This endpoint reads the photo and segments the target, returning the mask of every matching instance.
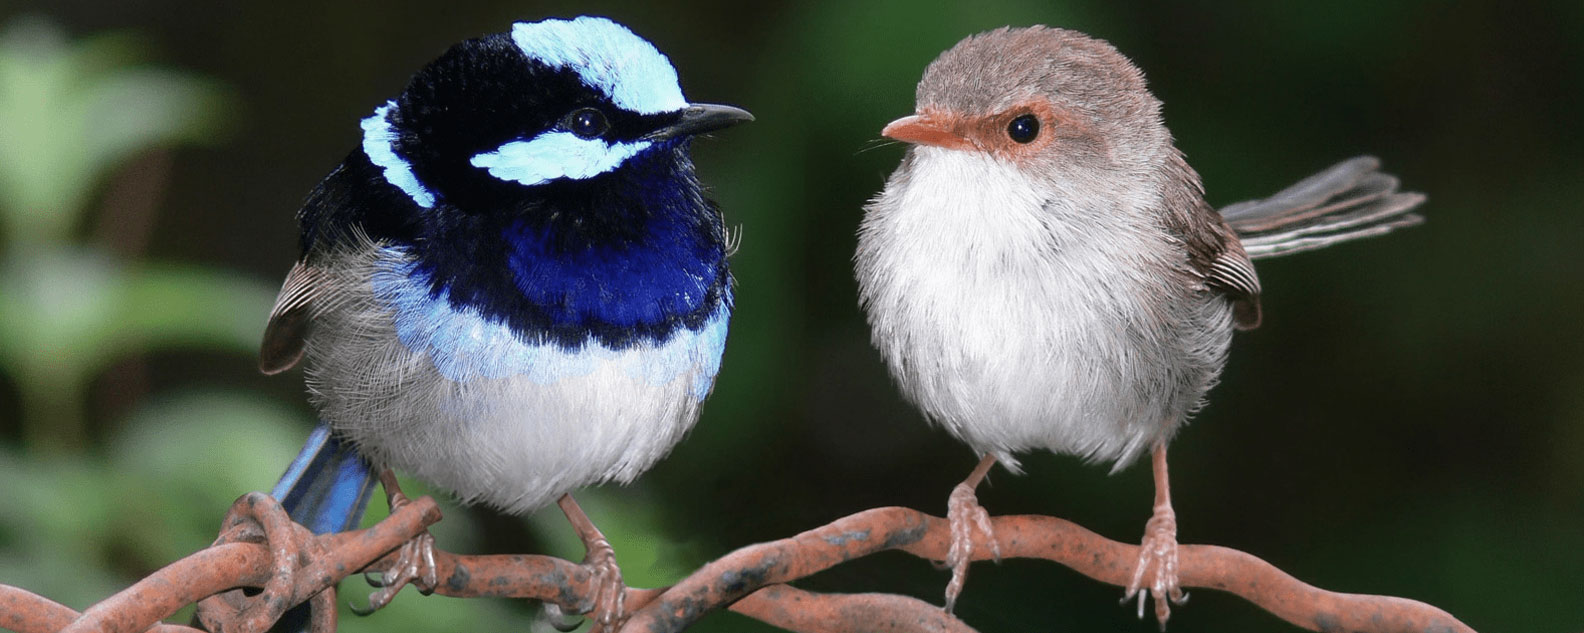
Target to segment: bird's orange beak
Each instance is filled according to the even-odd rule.
[[[904,142],[950,149],[965,150],[973,149],[974,145],[969,139],[953,131],[949,121],[936,114],[917,114],[900,118],[886,125],[882,132],[883,136]]]

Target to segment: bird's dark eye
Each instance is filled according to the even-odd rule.
[[[1032,114],[1024,114],[1013,119],[1008,125],[1007,132],[1010,138],[1019,143],[1030,143],[1038,136],[1040,126],[1038,118]]]
[[[609,122],[603,113],[593,108],[584,108],[574,111],[568,115],[564,123],[565,127],[574,134],[581,138],[592,139],[602,135],[609,130],[610,126]]]

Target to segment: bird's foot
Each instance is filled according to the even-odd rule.
[[[626,620],[625,606],[626,588],[612,546],[568,493],[559,499],[558,503],[584,544],[586,553],[581,565],[591,574],[591,584],[593,594],[574,615],[586,613],[597,623],[592,631],[611,631],[619,628]],[[571,623],[560,605],[546,603],[545,608],[553,623]]]
[[[1169,503],[1155,508],[1152,518],[1147,522],[1138,560],[1130,583],[1122,600],[1123,604],[1137,597],[1137,612],[1140,619],[1144,618],[1144,603],[1147,595],[1153,596],[1154,612],[1162,632],[1170,615],[1170,603],[1181,605],[1187,602],[1188,596],[1179,586],[1177,529],[1174,512]]]
[[[435,560],[433,535],[426,531],[399,546],[397,560],[385,571],[364,574],[368,584],[380,588],[369,596],[368,607],[354,607],[353,611],[359,615],[368,615],[388,605],[402,588],[410,584],[425,596],[431,594],[438,585],[438,570]],[[411,502],[400,490],[387,487],[390,506],[393,512]]]
[[[615,558],[614,550],[604,538],[600,537],[587,544],[588,551],[581,565],[591,573],[590,583],[594,591],[590,604],[589,610],[570,613],[553,603],[546,603],[544,607],[553,627],[563,631],[572,631],[580,624],[576,616],[587,612],[597,624],[596,630],[610,631],[618,629],[625,621],[625,584]]]
[[[996,561],[1000,561],[1000,551],[988,513],[977,501],[974,485],[968,481],[955,486],[949,498],[947,516],[951,534],[950,544],[945,562],[952,575],[945,592],[945,610],[949,613],[954,609],[955,603],[964,586],[973,551],[973,531],[975,527],[984,534]]]
[[[588,544],[588,551],[582,565],[591,571],[595,595],[593,617],[605,630],[612,630],[625,620],[625,585],[611,545],[602,537]]]

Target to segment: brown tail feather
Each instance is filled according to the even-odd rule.
[[[1399,184],[1395,177],[1379,172],[1379,160],[1370,156],[1359,156],[1340,162],[1265,199],[1240,202],[1223,208],[1219,211],[1236,232],[1251,259],[1267,258],[1322,248],[1333,244],[1377,235],[1421,223],[1424,217],[1410,212],[1425,200],[1424,194],[1397,191]]]

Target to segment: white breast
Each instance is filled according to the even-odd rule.
[[[904,392],[931,418],[979,451],[993,453],[1013,467],[1012,452],[1041,448],[1125,465],[1156,440],[1166,438],[1196,405],[1222,365],[1231,330],[1227,303],[1181,282],[1182,260],[1148,211],[1159,200],[1089,199],[1076,191],[1037,185],[1014,166],[982,154],[918,146],[866,210],[856,261],[861,298],[873,330],[873,339]]]
[[[549,343],[524,342],[503,324],[453,310],[443,299],[429,298],[425,292],[402,294],[393,280],[403,265],[399,252],[370,248],[325,268],[340,271],[341,301],[316,314],[307,347],[309,388],[323,418],[374,463],[409,473],[457,495],[465,502],[481,502],[514,513],[531,511],[576,488],[607,481],[628,482],[665,455],[697,420],[700,403],[710,390],[723,352],[727,321],[726,305],[699,330],[680,329],[664,342],[614,350],[593,341],[571,352]],[[418,328],[397,326],[396,311],[428,312]]]

